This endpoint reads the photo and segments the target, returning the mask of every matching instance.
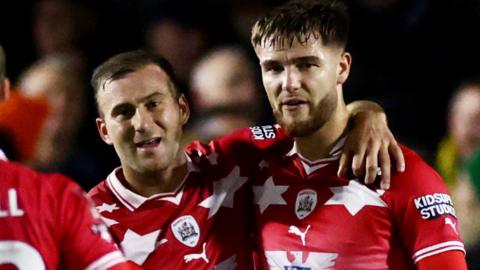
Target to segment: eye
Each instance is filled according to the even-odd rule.
[[[272,63],[265,65],[263,68],[265,72],[270,72],[279,73],[283,71],[284,69],[284,67],[282,65],[274,63]]]
[[[127,105],[121,105],[116,107],[115,107],[112,112],[112,117],[116,118],[127,119],[131,118],[135,113],[135,109],[133,106]]]
[[[306,62],[302,63],[299,63],[297,64],[297,68],[300,70],[307,70],[313,67],[317,67],[318,65],[312,63]]]
[[[153,110],[159,106],[160,104],[161,103],[155,100],[151,100],[149,101],[148,101],[145,105],[148,110]]]

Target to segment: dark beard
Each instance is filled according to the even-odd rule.
[[[332,116],[337,106],[338,97],[336,91],[332,91],[322,100],[318,106],[314,107],[311,104],[311,108],[313,111],[313,116],[310,120],[291,123],[290,124],[284,123],[282,115],[278,110],[274,112],[275,117],[280,125],[290,136],[297,137],[305,137],[311,135],[324,126],[324,125]]]

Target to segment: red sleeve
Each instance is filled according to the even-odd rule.
[[[436,255],[428,257],[422,260],[417,263],[417,268],[420,270],[429,270],[433,269],[438,270],[467,270],[467,267],[464,255],[462,252],[456,251],[450,251],[442,253]]]
[[[58,203],[59,212],[57,214],[61,232],[61,237],[62,255],[64,264],[63,267],[70,269],[108,269],[118,264],[126,261],[121,253],[113,242],[106,226],[101,220],[99,215],[94,208],[92,203],[87,198],[84,192],[79,186],[72,182],[68,181],[61,192],[62,196]]]
[[[385,192],[386,200],[393,212],[394,219],[400,232],[401,238],[413,261],[416,264],[427,258],[451,251],[458,251],[458,253],[465,253],[464,246],[462,241],[458,233],[458,222],[449,193],[440,176],[415,153],[413,151],[404,149],[407,167],[404,173],[395,174],[392,179],[392,186],[390,190]]]
[[[193,143],[187,148],[187,152],[192,153],[192,151],[199,151],[207,155],[212,152],[218,153],[222,159],[226,159],[238,163],[258,161],[267,151],[277,147],[282,147],[285,145],[290,145],[292,141],[291,138],[287,137],[284,131],[277,126],[269,125],[263,126],[255,126],[247,128],[243,128],[224,136],[212,140],[208,145],[204,145],[197,141]]]

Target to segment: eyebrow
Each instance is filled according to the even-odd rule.
[[[140,98],[136,101],[140,102],[151,99],[151,98],[159,96],[165,96],[165,94],[157,91],[154,92],[146,96]]]
[[[296,63],[303,63],[308,62],[319,63],[320,61],[320,59],[318,57],[314,56],[307,56],[303,57],[293,58],[291,62]]]
[[[135,101],[140,103],[155,97],[160,96],[165,96],[165,94],[157,91],[154,92],[146,96],[140,98]],[[132,103],[128,101],[127,102],[123,102],[115,105],[111,110],[111,112],[113,112],[119,108],[121,108],[125,106],[127,106]]]
[[[288,61],[290,63],[296,64],[299,63],[311,62],[316,63],[320,63],[320,59],[318,57],[314,56],[303,56],[305,57],[300,57],[294,58]],[[275,65],[281,63],[281,61],[277,60],[265,60],[260,63],[262,67],[263,66],[268,66]]]

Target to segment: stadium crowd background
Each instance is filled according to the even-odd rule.
[[[206,139],[240,126],[274,122],[261,86],[259,69],[249,42],[251,23],[272,6],[285,2],[280,0],[241,1],[237,0],[139,0],[135,1],[103,0],[68,1],[64,0],[19,1],[2,1],[0,21],[0,41],[7,54],[7,72],[16,90],[14,97],[0,107],[0,145],[11,159],[20,161],[41,170],[62,172],[74,178],[87,190],[104,178],[119,163],[113,150],[104,144],[97,134],[95,124],[96,110],[92,90],[88,82],[94,67],[113,54],[141,47],[145,47],[162,54],[171,61],[187,93],[195,115],[187,128],[188,137]],[[348,47],[353,56],[352,70],[345,89],[348,100],[367,99],[377,101],[386,111],[391,129],[399,141],[416,150],[433,166],[439,144],[449,132],[448,112],[453,93],[466,81],[477,81],[480,89],[480,40],[477,36],[480,28],[480,2],[476,0],[350,0],[349,4],[352,17],[351,32]],[[467,125],[477,127],[477,138],[480,138],[480,112],[477,117]],[[474,179],[474,188],[480,189],[480,179]],[[480,98],[473,107],[480,108]]]
[[[46,73],[61,74],[58,79],[68,79],[63,83],[50,83],[57,86],[76,87],[66,93],[65,111],[59,110],[65,119],[53,119],[62,130],[76,130],[68,143],[75,145],[64,160],[74,157],[75,163],[87,163],[76,169],[50,166],[57,161],[33,161],[34,146],[22,151],[30,151],[28,162],[47,169],[61,170],[80,181],[86,189],[104,177],[117,163],[114,153],[101,142],[95,130],[95,104],[88,81],[93,68],[112,54],[140,47],[147,47],[163,54],[172,61],[198,116],[189,126],[196,128],[207,122],[206,118],[219,114],[244,115],[250,110],[249,119],[237,119],[239,124],[272,122],[267,103],[263,96],[258,67],[249,43],[250,28],[252,21],[270,7],[284,2],[279,0],[243,1],[236,0],[222,1],[154,0],[132,1],[105,0],[101,1],[65,1],[58,0],[26,1],[3,1],[1,21],[1,41],[8,55],[7,70],[16,90],[32,97],[52,97],[53,86],[43,85],[53,81]],[[348,46],[353,55],[352,73],[346,87],[349,99],[371,99],[381,104],[386,110],[391,128],[399,140],[420,152],[426,160],[433,164],[437,147],[441,139],[447,132],[447,111],[449,99],[454,91],[462,82],[478,73],[480,39],[476,38],[480,23],[480,2],[473,0],[358,0],[349,2],[352,17],[351,36]],[[232,88],[231,92],[210,105],[202,101],[202,95],[216,87],[207,83],[227,80],[218,87]],[[27,126],[35,121],[47,121],[37,112],[32,117],[16,118],[14,125]],[[41,139],[41,131],[33,129],[25,140]],[[22,155],[15,145],[10,151],[10,156],[22,160]],[[247,70],[228,76],[221,73],[236,69]],[[67,151],[67,146],[51,146],[55,150]],[[216,124],[205,130],[212,131],[223,126]],[[82,112],[74,113],[77,104]],[[215,99],[215,94],[203,100]],[[211,89],[202,92],[202,86]],[[22,107],[21,111],[28,111],[27,107]],[[246,81],[249,83],[235,88]]]

